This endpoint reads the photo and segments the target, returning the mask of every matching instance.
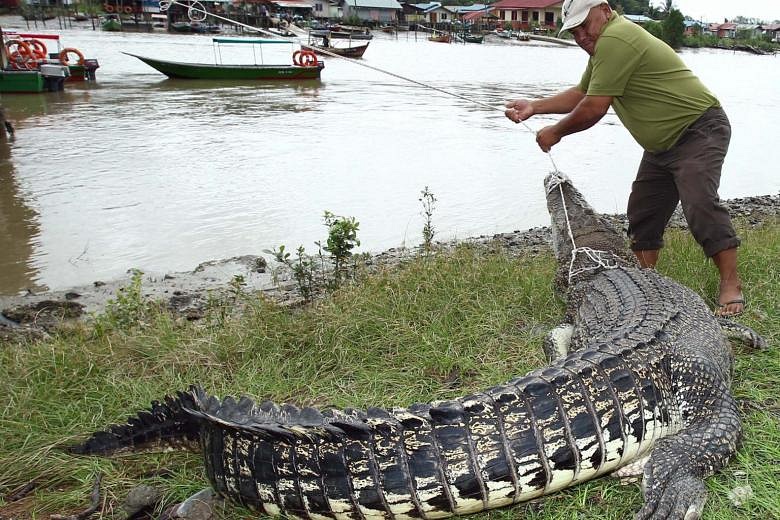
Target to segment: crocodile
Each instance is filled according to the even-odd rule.
[[[729,390],[734,358],[716,319],[701,298],[691,290],[651,269],[639,269],[625,243],[625,236],[592,209],[567,177],[557,173],[546,176],[545,185],[558,269],[555,283],[567,302],[564,323],[550,331],[542,343],[552,362],[521,377],[461,398],[394,408],[324,409],[256,401],[249,397],[219,399],[196,385],[167,397],[122,423],[98,432],[69,450],[75,454],[108,455],[122,451],[174,446],[202,450],[206,475],[215,493],[266,515],[313,519],[437,519],[521,503],[606,474],[641,475],[644,501],[636,519],[699,519],[707,497],[703,480],[723,467],[736,452],[742,431],[737,405]]]

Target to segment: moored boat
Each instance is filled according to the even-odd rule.
[[[117,32],[122,30],[122,25],[120,17],[116,14],[108,14],[103,17],[100,23],[101,25],[101,29],[105,31]]]
[[[321,71],[324,66],[324,62],[318,62],[312,66],[284,65],[234,65],[187,63],[162,60],[125,53],[137,58],[172,79],[208,79],[231,80],[304,80],[319,79]]]
[[[99,65],[96,59],[86,59],[79,49],[68,47],[62,48],[60,44],[60,36],[55,34],[2,32],[2,59],[0,92],[37,92],[63,90],[63,82],[94,80]],[[56,52],[50,52],[47,41],[50,46],[52,42],[56,43]]]
[[[329,27],[335,33],[339,33],[349,35],[344,37],[350,37],[354,39],[371,39],[373,36],[367,27],[355,26],[340,24]]]
[[[435,33],[428,37],[428,41],[443,43],[451,43],[452,38],[450,34],[445,33],[441,33],[437,34]]]
[[[361,33],[338,31],[330,31],[332,38],[340,39],[363,40],[371,40],[373,37],[373,35],[369,33]]]
[[[324,30],[309,31],[308,43],[307,47],[312,49],[315,53],[327,55],[329,53],[335,54],[339,56],[357,59],[362,57],[369,45],[370,41],[361,44],[353,45],[351,39],[346,41],[339,39],[337,44],[332,40],[333,36],[332,31]]]
[[[245,64],[201,63],[192,63],[171,61],[125,53],[138,59],[172,79],[231,80],[260,80],[264,81],[283,80],[318,80],[325,63],[318,60],[313,51],[297,50],[292,55],[292,65]],[[262,45],[283,44],[292,45],[292,42],[277,40],[253,39],[212,38],[213,45],[226,44],[241,44]]]
[[[315,53],[326,55],[329,53],[335,54],[339,56],[356,59],[361,58],[369,46],[370,42],[362,45],[357,45],[345,47],[341,47],[329,46],[325,47],[312,44],[307,46],[313,49]]]

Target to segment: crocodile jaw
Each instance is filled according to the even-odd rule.
[[[558,172],[548,174],[544,181],[548,210],[550,215],[554,250],[559,266],[559,271],[568,271],[572,266],[572,253],[574,249],[590,249],[603,252],[610,256],[614,256],[634,264],[634,259],[627,247],[624,235],[614,227],[611,223],[595,212],[565,175]],[[587,262],[587,258],[576,260],[580,262]]]

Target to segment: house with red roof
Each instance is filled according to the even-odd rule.
[[[538,27],[544,29],[555,30],[561,17],[562,0],[501,0],[491,5],[493,14],[497,16],[500,23],[510,23],[513,29],[529,30]]]
[[[736,38],[736,32],[737,26],[735,23],[728,22],[724,23],[714,23],[709,25],[709,30],[708,32],[720,38]]]
[[[762,24],[759,28],[763,33],[763,34],[767,36],[774,42],[780,41],[780,23],[773,23],[771,24]]]

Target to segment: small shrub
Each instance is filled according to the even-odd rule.
[[[313,263],[310,258],[305,253],[305,249],[303,245],[299,246],[296,251],[296,256],[297,260],[293,261],[289,252],[286,252],[285,245],[280,245],[279,249],[267,250],[263,252],[273,255],[278,262],[283,263],[291,269],[300,294],[306,301],[310,300],[314,290],[314,270]]]
[[[424,216],[425,220],[422,233],[423,235],[423,245],[425,253],[431,253],[433,246],[433,239],[435,235],[435,230],[432,221],[432,216],[437,200],[433,193],[430,191],[428,186],[425,186],[424,190],[421,191],[421,197],[418,199],[421,203],[423,207],[422,215]]]
[[[350,260],[353,254],[352,250],[361,244],[357,236],[359,224],[354,217],[346,217],[338,216],[326,210],[324,214],[324,224],[328,229],[328,236],[324,247],[320,241],[315,242],[319,249],[317,256],[320,261],[320,268],[322,272],[322,282],[328,289],[337,289],[345,279],[353,277],[356,265],[351,263],[353,274],[349,274]],[[284,264],[290,268],[296,281],[299,292],[306,301],[310,300],[317,288],[317,280],[315,274],[315,264],[311,256],[306,254],[304,246],[299,246],[296,252],[296,260],[292,259],[290,253],[286,251],[285,246],[281,245],[278,249],[264,250],[265,253],[273,255],[277,261]],[[328,262],[332,263],[332,276],[327,278],[328,268],[323,250],[329,253]]]
[[[96,317],[95,326],[95,334],[102,335],[111,330],[128,330],[140,323],[143,317],[150,310],[150,304],[144,297],[142,293],[142,272],[135,269],[129,285],[118,290],[116,299],[108,300],[104,313]]]

